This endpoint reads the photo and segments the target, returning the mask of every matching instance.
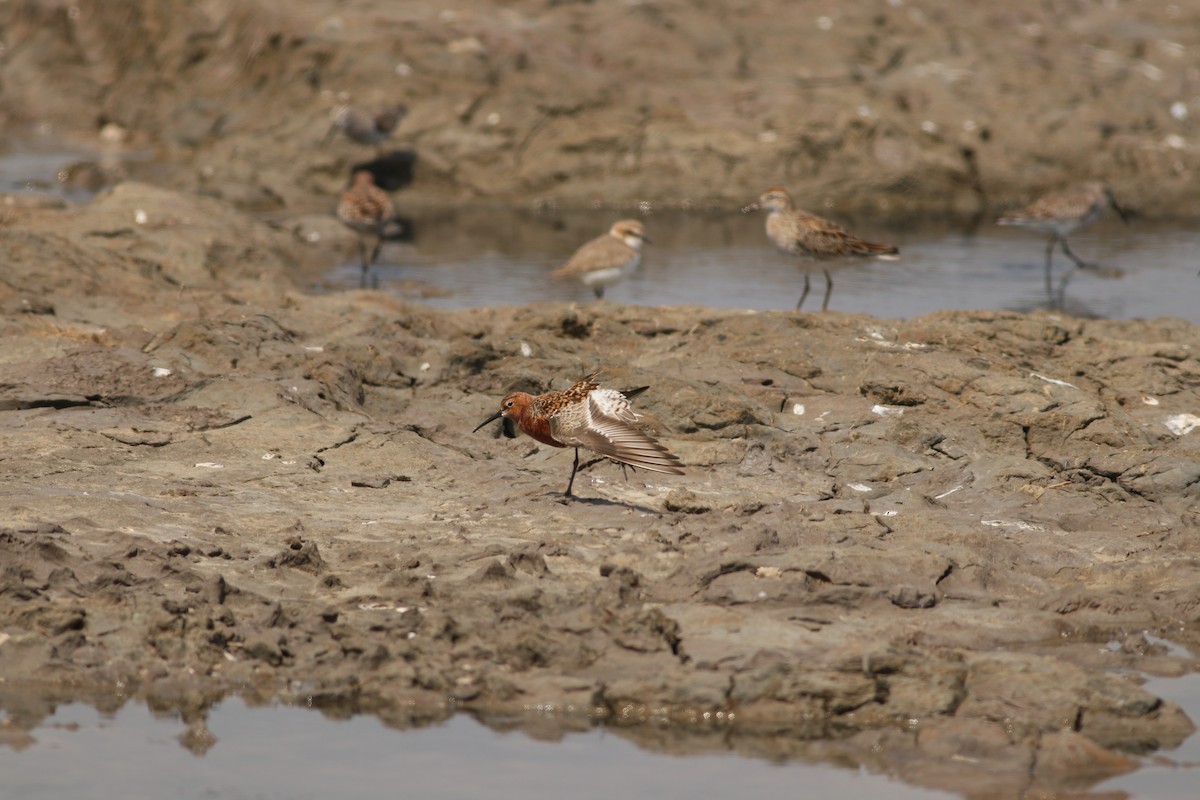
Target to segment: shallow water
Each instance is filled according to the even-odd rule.
[[[442,724],[418,729],[393,730],[371,715],[335,720],[307,708],[283,706],[251,707],[232,697],[211,710],[201,746],[184,747],[180,737],[189,728],[173,714],[155,716],[142,704],[129,702],[114,714],[103,714],[82,703],[63,704],[33,732],[34,743],[20,751],[0,746],[1,796],[31,800],[125,798],[348,798],[392,796],[431,798],[571,798],[652,797],[662,800],[720,796],[789,797],[799,792],[805,797],[952,798],[952,794],[908,786],[864,770],[820,764],[778,763],[726,754],[680,756],[649,752],[601,726],[567,734],[554,741],[542,741],[520,731],[499,732],[461,714]],[[1200,781],[1200,736],[1194,735],[1176,751],[1150,756],[1140,771],[1108,781],[1077,797],[1125,797],[1152,800],[1191,800]],[[1146,688],[1200,717],[1200,674],[1173,679],[1151,679]]]
[[[801,294],[806,269],[810,269],[811,290],[803,310],[819,310],[826,285],[819,266],[777,253],[765,240],[762,214],[664,212],[645,214],[587,211],[537,213],[479,207],[411,220],[411,241],[386,244],[372,275],[380,288],[446,309],[546,301],[592,302],[592,291],[573,281],[551,281],[547,277],[579,244],[605,231],[618,216],[640,216],[652,241],[645,249],[641,267],[626,280],[608,290],[606,300],[649,306],[686,304],[756,310],[793,309]],[[1200,324],[1200,228],[1187,223],[1138,220],[1128,226],[1107,218],[1071,237],[1072,250],[1104,268],[1097,271],[1077,271],[1061,252],[1055,253],[1052,291],[1045,289],[1044,236],[985,222],[968,227],[922,222],[889,228],[883,221],[846,219],[830,213],[855,234],[900,245],[903,258],[833,263],[830,309],[903,319],[940,310],[1012,310],[1061,309],[1076,315],[1117,319],[1175,316]],[[92,192],[68,177],[68,166],[81,162],[117,165],[120,161],[144,159],[147,155],[63,144],[48,133],[5,140],[0,155],[0,191],[88,200]],[[361,276],[355,247],[324,276],[323,289],[358,289]]]
[[[1131,800],[1142,798],[1146,800],[1193,800],[1200,795],[1200,734],[1194,734],[1176,749],[1147,758],[1145,765],[1136,772],[1107,781],[1093,788],[1097,792],[1113,792],[1124,791]],[[1200,674],[1193,674],[1178,678],[1158,678],[1149,680],[1143,688],[1164,699],[1176,702],[1185,710],[1193,721],[1200,720]]]
[[[82,146],[67,146],[50,136],[31,133],[25,137],[6,139],[0,152],[0,192],[62,197],[83,202],[93,194],[87,188],[71,181],[68,176],[69,166],[99,158],[104,159],[97,150]]]
[[[1101,265],[1102,271],[1078,270],[1059,252],[1054,257],[1053,294],[1045,291],[1044,236],[986,223],[970,229],[942,225],[889,229],[864,221],[840,220],[850,229],[868,238],[899,244],[903,258],[893,262],[873,260],[833,264],[830,309],[901,319],[944,309],[1028,310],[1058,308],[1077,315],[1119,319],[1173,316],[1200,323],[1200,232],[1186,225],[1139,221],[1127,227],[1109,218],[1071,237],[1071,248],[1081,257]],[[380,287],[445,309],[545,301],[592,301],[592,291],[573,281],[551,281],[547,277],[580,243],[605,230],[616,216],[613,212],[539,215],[492,211],[486,219],[471,211],[450,219],[414,220],[412,242],[386,244],[374,274]],[[686,304],[759,310],[794,308],[801,292],[806,263],[777,253],[765,240],[762,215],[659,213],[642,217],[653,243],[645,246],[641,268],[606,293],[606,300],[652,306]],[[326,275],[331,288],[357,288],[361,272],[351,252]],[[810,274],[812,289],[803,309],[819,310],[826,285],[819,267]]]
[[[728,755],[680,757],[650,753],[601,728],[566,735],[560,742],[539,741],[519,732],[499,733],[460,714],[442,725],[412,730],[390,730],[374,717],[359,716],[341,722],[297,707],[248,708],[241,700],[224,701],[209,715],[208,728],[217,740],[207,752],[195,756],[176,740],[186,726],[175,718],[154,718],[144,705],[129,704],[107,717],[80,703],[65,705],[33,733],[38,742],[21,753],[0,747],[1,795],[25,800],[135,798],[379,798],[574,798],[651,797],[663,800],[719,796],[788,797],[804,786],[803,797],[877,796],[895,800],[953,797],[946,793],[915,789],[866,772],[823,765],[776,764]]]

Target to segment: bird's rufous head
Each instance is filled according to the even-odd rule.
[[[486,419],[471,432],[476,432],[491,422],[502,417],[518,422],[527,411],[533,400],[533,396],[524,392],[515,392],[506,396],[501,403],[500,410]]]

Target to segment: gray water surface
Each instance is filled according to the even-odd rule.
[[[1200,323],[1200,231],[1188,224],[1138,221],[1129,226],[1108,218],[1070,238],[1071,247],[1078,255],[1103,267],[1099,270],[1078,270],[1059,252],[1054,257],[1053,295],[1045,291],[1044,236],[984,222],[970,229],[924,223],[901,228],[880,227],[879,221],[839,221],[864,237],[901,246],[900,261],[865,260],[833,263],[830,310],[906,318],[941,310],[1015,310],[1060,309],[1081,316],[1121,319],[1173,316]],[[592,292],[576,282],[551,280],[547,277],[581,243],[604,231],[620,214],[599,211],[566,215],[534,215],[495,210],[482,219],[478,210],[446,219],[413,220],[413,241],[386,244],[373,273],[381,289],[450,309],[549,301],[593,302]],[[688,304],[756,310],[793,309],[800,295],[806,269],[811,269],[812,289],[803,310],[819,310],[825,285],[819,265],[777,253],[765,239],[763,215],[662,213],[640,216],[653,243],[644,248],[642,265],[632,276],[608,290],[605,300],[651,306]],[[333,288],[357,288],[361,269],[349,250],[326,277]]]
[[[498,800],[567,797],[580,800],[642,797],[667,800],[715,797],[762,798],[802,797],[807,798],[876,797],[886,800],[933,800],[956,795],[912,787],[858,768],[802,763],[778,763],[726,753],[682,756],[650,752],[600,726],[543,741],[519,730],[497,731],[461,714],[431,727],[397,730],[368,715],[334,720],[308,708],[280,705],[253,707],[231,697],[208,713],[206,735],[183,746],[186,725],[173,714],[155,715],[142,703],[128,702],[113,714],[103,714],[80,702],[62,705],[33,731],[34,742],[20,751],[0,746],[0,797],[32,800],[174,798],[185,800],[241,800],[245,798],[487,798]],[[1176,750],[1148,756],[1139,770],[1070,796],[1077,798],[1192,800],[1200,783],[1200,736],[1194,735]],[[1200,673],[1178,678],[1154,678],[1145,684],[1148,691],[1179,703],[1194,718],[1200,717]]]
[[[229,699],[209,714],[208,727],[216,741],[203,755],[194,755],[177,741],[186,726],[174,718],[155,718],[144,705],[129,703],[109,717],[79,703],[64,705],[33,734],[38,741],[22,753],[0,747],[0,796],[28,800],[158,799],[233,800],[268,798],[488,798],[492,800],[652,798],[663,800],[726,797],[754,798],[871,796],[896,800],[952,798],[948,793],[917,789],[857,770],[824,765],[778,764],[730,755],[674,756],[653,754],[601,728],[569,734],[557,742],[538,741],[520,732],[498,733],[461,714],[438,726],[409,730],[391,730],[372,716],[333,721],[312,710],[281,706],[249,708],[239,699]]]
[[[552,281],[546,277],[582,243],[606,231],[618,217],[641,218],[651,239],[638,272],[606,293],[609,301],[651,306],[688,304],[763,311],[795,308],[808,269],[813,287],[803,310],[819,310],[825,286],[820,266],[778,253],[765,241],[763,214],[700,212],[527,211],[476,207],[411,219],[411,241],[386,244],[372,275],[382,289],[446,309],[539,302],[592,302],[592,291],[573,281]],[[903,253],[900,261],[853,261],[830,264],[834,285],[829,309],[902,319],[941,310],[1062,310],[1080,316],[1120,319],[1172,316],[1200,324],[1200,226],[1190,222],[1136,220],[1128,227],[1109,217],[1070,237],[1073,251],[1104,269],[1078,272],[1061,253],[1056,253],[1052,293],[1045,290],[1044,236],[993,224],[991,215],[969,226],[919,219],[902,225],[883,219],[851,219],[818,209],[864,238],[897,244]],[[81,145],[66,146],[49,133],[5,140],[0,151],[0,191],[88,200],[91,191],[67,177],[72,164],[106,163],[116,171],[119,160],[144,159],[148,155]],[[324,289],[358,289],[361,272],[353,246],[328,270]],[[403,215],[404,194],[395,197]],[[337,198],[328,199],[331,217]]]
[[[1194,733],[1179,748],[1147,759],[1143,767],[1136,772],[1107,781],[1094,788],[1095,792],[1117,792],[1115,798],[1122,798],[1121,791],[1131,800],[1193,800],[1200,796],[1200,735]],[[1143,686],[1150,693],[1179,704],[1193,721],[1200,720],[1200,672],[1177,678],[1153,678]]]

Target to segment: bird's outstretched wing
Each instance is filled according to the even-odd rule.
[[[584,425],[574,425],[572,431],[555,432],[555,437],[566,444],[582,447],[619,462],[651,471],[670,474],[683,474],[682,464],[678,458],[652,437],[633,426],[638,417],[632,410],[627,398],[618,391],[610,389],[597,389],[589,393],[584,409]]]

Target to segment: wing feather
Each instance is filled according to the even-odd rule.
[[[583,406],[582,420],[577,420],[570,430],[554,430],[555,438],[568,445],[582,447],[619,462],[650,471],[671,474],[683,474],[682,462],[657,440],[632,425],[639,418],[621,392],[609,389],[598,389],[590,392]]]

